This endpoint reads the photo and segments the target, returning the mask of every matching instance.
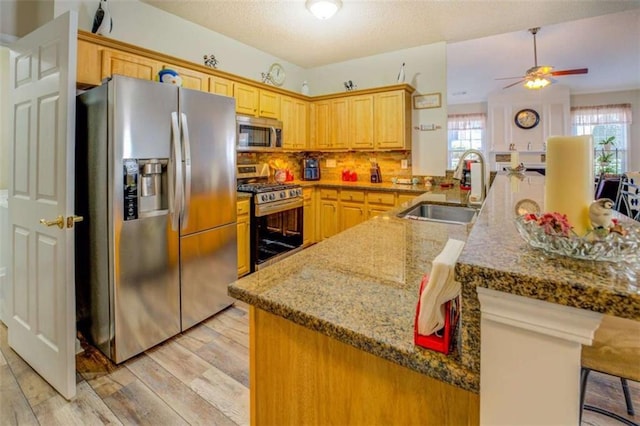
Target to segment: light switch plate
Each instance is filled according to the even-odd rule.
[[[334,159],[327,159],[326,162],[326,167],[329,168],[335,168],[336,166],[336,160]]]
[[[407,169],[408,167],[408,161],[407,159],[403,159],[402,161],[401,159],[401,169]]]

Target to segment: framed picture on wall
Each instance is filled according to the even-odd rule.
[[[439,108],[441,107],[441,93],[429,93],[431,94],[417,95],[413,97],[413,105],[414,109],[418,109]]]

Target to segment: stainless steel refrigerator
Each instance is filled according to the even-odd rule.
[[[237,279],[235,149],[235,99],[165,84],[115,75],[110,81],[77,96],[76,175],[76,207],[85,218],[85,222],[76,228],[76,278],[78,327],[90,341],[114,362],[119,363],[185,330],[230,305],[233,301],[227,294],[227,285]]]

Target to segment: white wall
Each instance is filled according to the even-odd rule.
[[[632,116],[633,122],[630,127],[629,136],[629,165],[628,169],[631,171],[640,171],[640,88],[639,90],[625,91],[571,96],[571,106],[582,106],[629,103],[632,105]]]
[[[412,110],[413,127],[422,124],[436,124],[442,128],[435,131],[421,131],[413,130],[412,173],[418,175],[442,176],[445,174],[447,153],[446,60],[446,44],[442,42],[342,62],[307,70],[306,77],[312,94],[317,95],[321,94],[345,92],[344,82],[350,80],[356,84],[358,89],[364,89],[389,85],[397,83],[397,78],[401,65],[405,63],[406,82],[412,85],[417,91],[413,94],[441,93],[442,108]]]
[[[136,0],[112,0],[108,2],[113,22],[113,30],[107,37],[163,53],[196,63],[202,64],[204,55],[213,54],[219,62],[217,68],[233,74],[260,81],[262,72],[267,72],[272,62],[279,62],[285,69],[287,77],[282,88],[299,92],[302,85],[304,69],[237,41]],[[78,25],[80,30],[91,31],[94,15],[99,3],[97,0],[55,0],[55,17],[69,10],[76,10],[78,14]]]
[[[53,18],[54,3],[49,0],[41,0],[37,1],[33,0],[28,1],[20,0],[0,0],[0,38],[4,39],[4,36],[8,35],[17,37],[21,37],[31,32]]]

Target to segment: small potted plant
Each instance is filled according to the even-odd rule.
[[[611,136],[602,140],[597,144],[601,147],[601,151],[596,160],[599,165],[599,172],[605,174],[609,173],[613,173],[616,171],[614,166],[611,165],[611,163],[614,158],[615,152],[612,151],[612,147],[615,147],[615,136]]]

